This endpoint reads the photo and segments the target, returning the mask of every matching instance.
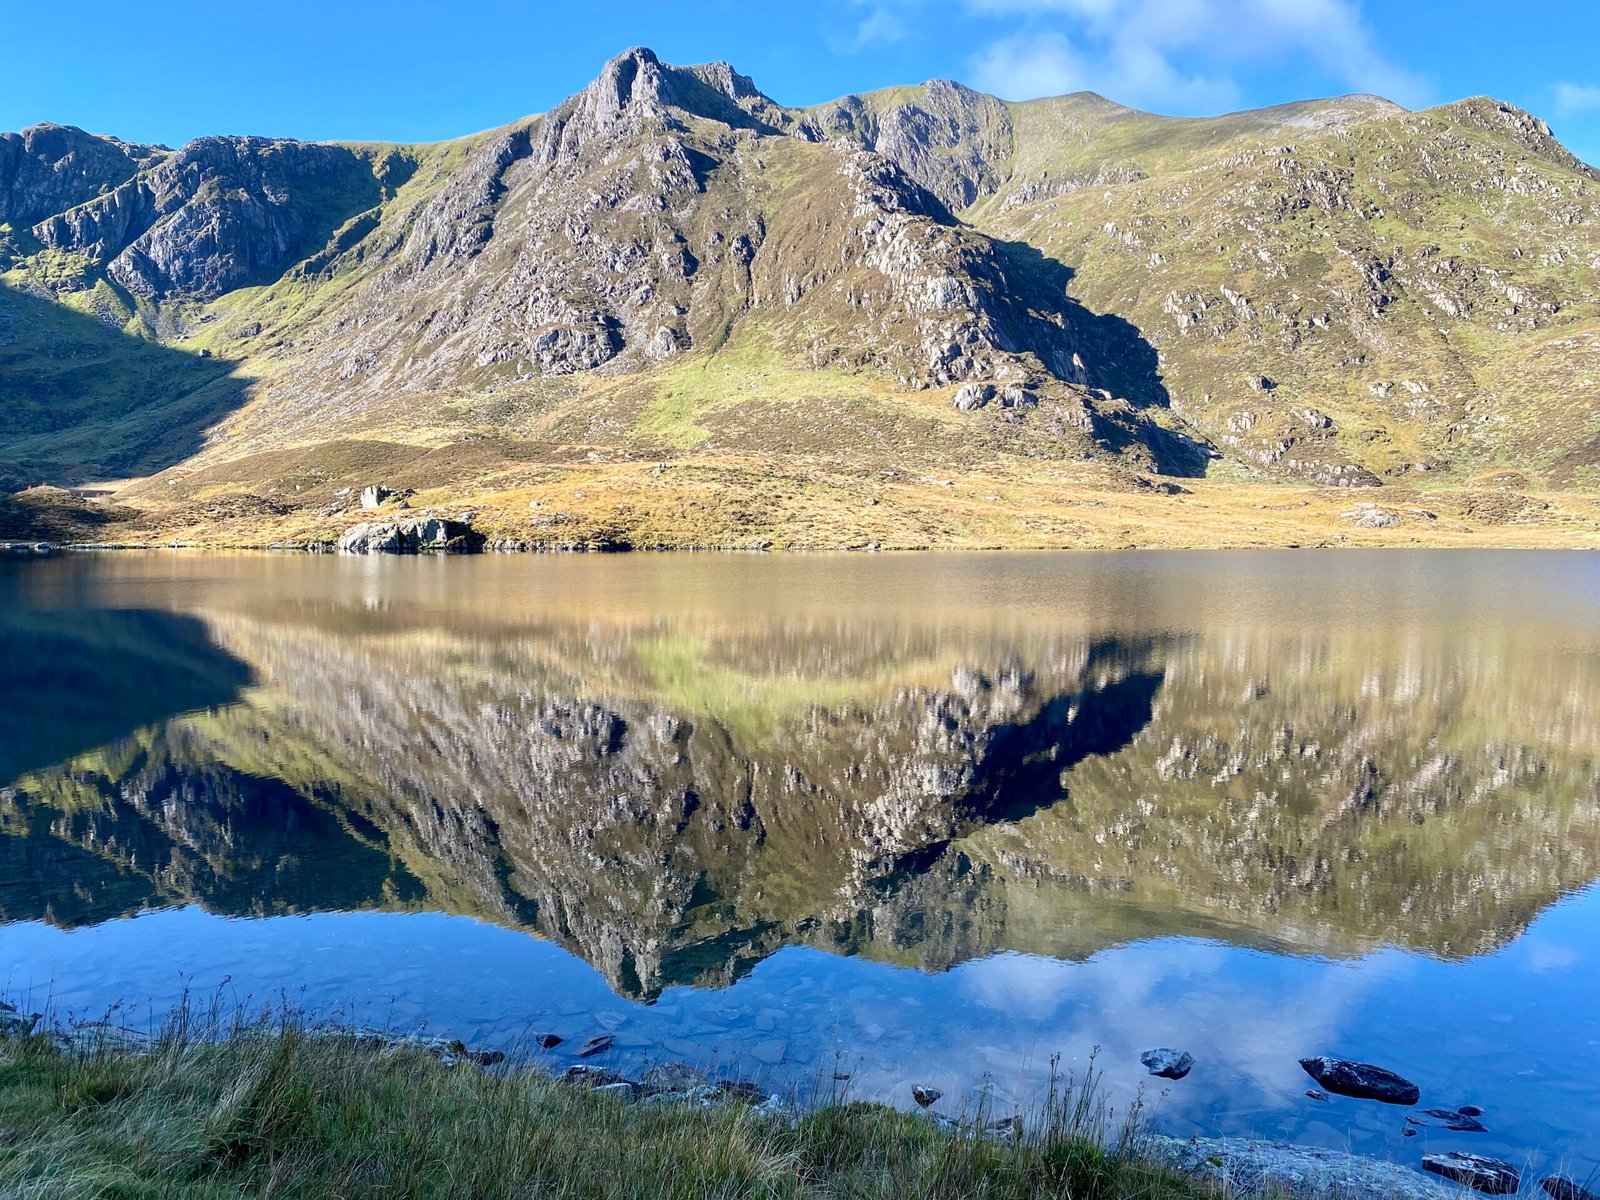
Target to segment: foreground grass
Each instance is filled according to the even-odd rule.
[[[1014,1146],[974,1134],[946,1133],[925,1120],[875,1105],[847,1104],[821,1109],[794,1123],[771,1120],[741,1105],[712,1109],[632,1104],[562,1084],[538,1074],[447,1067],[420,1050],[375,1049],[291,1028],[209,1042],[168,1035],[147,1055],[64,1053],[39,1037],[0,1043],[0,1194],[15,1197],[576,1197],[950,1197],[1201,1198],[1214,1193],[1091,1137],[1092,1107],[1080,1096],[1060,1097],[1042,1121]]]

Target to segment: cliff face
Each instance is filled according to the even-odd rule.
[[[302,472],[327,471],[317,446],[375,433],[429,447],[507,432],[609,455],[778,450],[796,441],[861,470],[889,445],[925,438],[924,462],[979,458],[987,470],[1092,457],[1120,469],[1370,485],[1423,472],[1459,480],[1504,459],[1556,487],[1592,479],[1596,436],[1587,388],[1600,330],[1600,183],[1532,115],[1483,98],[1412,114],[1375,97],[1346,97],[1197,121],[1169,121],[1083,94],[1016,106],[942,80],[798,109],[777,104],[726,64],[680,69],[632,49],[555,110],[474,138],[429,147],[321,145],[259,138],[202,138],[174,152],[47,126],[0,138],[0,262],[6,282],[98,323],[233,366],[242,386],[205,398],[163,377],[109,431],[98,406],[38,395],[58,416],[22,427],[0,450],[21,480],[114,471],[132,421],[158,431],[179,411],[201,436],[167,457],[197,466],[236,461],[235,483],[281,492],[283,463],[250,456],[291,449]],[[0,364],[29,393],[44,347],[20,340]],[[77,371],[75,395],[109,389],[118,365],[105,359]],[[839,408],[844,395],[871,404],[871,435]]]
[[[649,995],[672,983],[725,984],[782,944],[801,942],[938,969],[1003,947],[1067,957],[1139,937],[1183,933],[1308,952],[1342,954],[1395,944],[1453,957],[1502,946],[1563,892],[1600,876],[1600,739],[1590,666],[1491,645],[1471,663],[1426,642],[1396,648],[1377,635],[1315,645],[1291,637],[1131,638],[931,633],[793,625],[704,636],[687,627],[640,630],[567,622],[479,633],[409,624],[355,633],[347,614],[309,623],[214,616],[214,638],[260,682],[242,705],[161,723],[61,765],[28,773],[0,794],[7,856],[28,866],[5,899],[8,914],[80,923],[149,903],[196,901],[228,913],[425,904],[539,932],[588,959],[621,990]]]
[[[362,212],[374,208],[383,197],[385,184],[404,177],[408,164],[387,153],[375,163],[344,147],[257,138],[208,137],[194,141],[175,152],[151,156],[133,176],[112,189],[35,224],[31,232],[48,249],[82,255],[100,265],[109,279],[144,300],[211,300],[233,289],[274,281]]]

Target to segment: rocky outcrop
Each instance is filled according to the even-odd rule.
[[[1459,1200],[1459,1190],[1433,1182],[1411,1168],[1330,1149],[1240,1138],[1199,1138],[1184,1140],[1163,1137],[1141,1138],[1140,1147],[1176,1170],[1226,1187],[1228,1194],[1246,1197],[1292,1195],[1339,1197],[1343,1200]]]
[[[916,90],[915,99],[881,108],[856,95],[807,110],[797,127],[802,136],[851,141],[884,157],[956,212],[997,191],[1007,176],[1007,164],[1014,151],[1013,126],[1008,106],[994,98],[948,80],[933,80]]]
[[[84,254],[103,264],[107,275],[135,294],[154,300],[173,298],[211,299],[233,289],[272,280],[325,243],[347,220],[381,201],[385,186],[407,173],[393,154],[374,159],[347,147],[253,137],[205,137],[146,162],[131,178],[81,205],[37,222],[32,232],[49,248]]]
[[[434,517],[425,517],[406,521],[363,522],[350,527],[337,540],[337,549],[342,553],[363,554],[379,553],[410,554],[429,551],[442,552],[467,552],[481,548],[481,540],[467,523]]]
[[[0,133],[0,222],[22,227],[85,203],[131,179],[142,163],[161,152],[161,148],[123,143],[116,139],[88,134],[75,127],[43,123],[15,133]]]

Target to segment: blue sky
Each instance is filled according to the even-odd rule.
[[[1016,99],[1088,88],[1150,111],[1192,116],[1349,91],[1376,91],[1414,108],[1484,92],[1529,108],[1588,161],[1600,163],[1600,7],[1594,0],[1074,0],[789,0],[785,2],[618,0],[537,4],[528,0],[238,0],[75,1],[70,7],[18,0],[6,23],[10,53],[0,75],[0,130],[50,119],[137,140],[174,144],[203,133],[252,133],[334,139],[436,140],[487,128],[551,106],[586,82],[606,59],[631,44],[649,45],[670,62],[730,61],[779,101],[799,105],[882,86],[947,76]]]

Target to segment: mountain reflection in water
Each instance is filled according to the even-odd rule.
[[[583,956],[626,994],[652,995],[672,983],[725,984],[784,943],[798,942],[935,969],[1005,948],[1073,958],[1128,939],[1175,933],[1342,955],[1389,943],[1452,957],[1500,947],[1555,898],[1600,874],[1600,662],[1539,610],[1483,625],[1483,611],[1436,610],[1286,626],[1245,612],[1225,625],[1153,630],[1136,583],[1069,576],[1058,611],[940,602],[819,606],[816,594],[661,611],[605,588],[539,601],[543,565],[490,563],[532,595],[462,586],[444,606],[395,562],[377,599],[338,589],[371,581],[345,563],[317,563],[318,590],[295,589],[307,563],[224,557],[157,583],[126,563],[49,565],[62,579],[13,576],[0,634],[8,662],[35,662],[0,758],[16,776],[0,795],[0,915],[75,925],[186,900],[232,915],[358,909],[440,909],[538,932]],[[37,727],[79,753],[59,763],[28,762]],[[107,606],[153,589],[188,611]],[[51,605],[49,582],[70,582],[69,605]]]
[[[1337,957],[1398,945],[1450,960],[1502,947],[1560,896],[1600,876],[1600,639],[1563,555],[1542,599],[1518,589],[1516,555],[1433,555],[1426,571],[1351,554],[919,559],[364,562],[236,557],[77,559],[3,568],[0,646],[26,686],[12,693],[0,748],[0,919],[80,926],[149,908],[192,902],[229,916],[381,909],[465,914],[548,938],[591,962],[620,994],[651,998],[674,984],[725,987],[782,946],[795,943],[937,971],[1005,949],[1075,960],[1112,945],[1171,934]]]

